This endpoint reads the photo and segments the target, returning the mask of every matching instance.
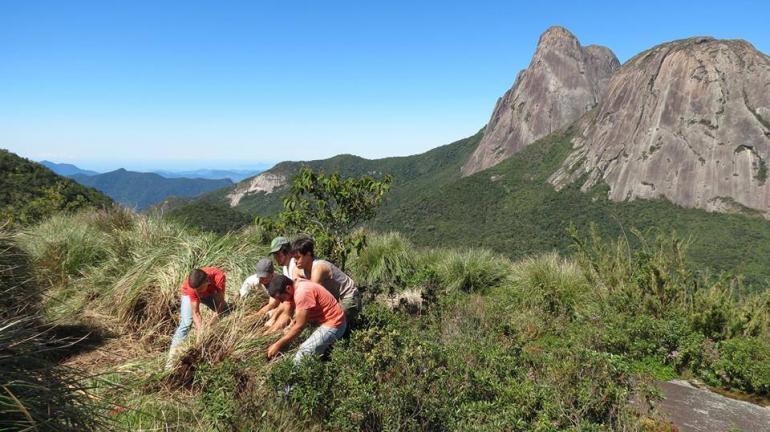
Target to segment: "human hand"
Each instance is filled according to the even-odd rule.
[[[278,343],[274,343],[268,348],[267,355],[268,359],[270,359],[276,356],[280,351],[280,347]]]

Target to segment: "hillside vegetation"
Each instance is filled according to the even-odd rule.
[[[620,203],[607,200],[607,187],[597,187],[587,193],[581,192],[575,184],[558,192],[547,182],[548,177],[558,169],[571,150],[571,129],[549,136],[527,147],[495,167],[465,178],[460,178],[460,168],[481,137],[482,131],[467,139],[415,156],[370,160],[347,155],[306,163],[315,170],[338,171],[344,176],[367,174],[394,175],[393,186],[377,216],[368,227],[381,232],[400,231],[420,247],[485,247],[514,260],[532,255],[556,251],[569,256],[571,243],[565,234],[571,225],[586,233],[594,224],[602,235],[612,238],[629,233],[631,229],[638,229],[650,235],[661,232],[676,232],[681,238],[689,240],[689,256],[698,270],[716,274],[725,271],[744,276],[749,285],[762,286],[770,276],[770,222],[748,214],[723,214],[679,207],[665,200],[640,200]],[[224,198],[226,190],[218,191],[174,210],[175,215],[191,213],[201,201],[218,210],[210,215],[186,219],[192,226],[220,232],[223,225],[234,229],[248,224],[241,211],[251,215],[271,215],[281,211],[287,188],[271,194],[261,193],[245,197],[240,205],[232,211]],[[291,176],[305,163],[280,163],[269,171]]]
[[[294,369],[289,359],[266,363],[264,352],[273,339],[259,335],[260,321],[252,315],[264,297],[255,296],[197,340],[190,337],[178,367],[169,373],[160,373],[178,309],[179,286],[192,266],[218,265],[228,273],[228,300],[266,249],[268,240],[254,227],[225,235],[197,234],[170,221],[123,212],[86,212],[73,217],[55,217],[18,235],[40,283],[49,287],[45,308],[50,318],[82,322],[109,330],[116,336],[89,366],[103,373],[96,395],[113,406],[111,429],[140,430],[174,427],[189,430],[539,430],[670,430],[655,411],[654,378],[698,376],[711,384],[769,396],[770,392],[770,291],[764,290],[738,300],[736,281],[731,277],[705,278],[693,270],[686,257],[686,243],[672,236],[610,241],[596,233],[582,232],[573,234],[574,253],[572,259],[549,253],[513,261],[484,249],[417,248],[399,234],[374,235],[365,249],[350,259],[351,274],[364,286],[367,299],[360,326],[334,349],[329,362],[313,359]]]
[[[62,211],[72,211],[88,207],[104,207],[112,205],[112,201],[96,190],[82,186],[71,180],[60,176],[39,164],[18,156],[6,150],[0,149],[0,225],[7,223],[14,225],[33,223]]]
[[[558,192],[546,181],[570,152],[572,129],[550,136],[529,146],[497,166],[468,177],[448,182],[437,182],[429,188],[416,188],[404,199],[395,199],[384,207],[372,225],[379,230],[399,230],[419,245],[457,247],[487,247],[514,259],[555,250],[562,254],[570,253],[571,242],[565,234],[572,225],[582,232],[587,232],[593,225],[606,237],[626,236],[634,243],[630,230],[637,229],[649,234],[676,232],[680,237],[689,241],[688,254],[697,269],[714,273],[725,271],[742,275],[752,284],[763,287],[770,275],[770,223],[764,219],[743,214],[709,213],[703,210],[682,208],[664,200],[640,200],[618,203],[607,200],[607,188],[597,187],[587,193],[579,191],[579,182]]]

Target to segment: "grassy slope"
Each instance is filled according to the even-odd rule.
[[[93,370],[107,377],[97,389],[99,398],[115,407],[110,418],[126,430],[181,428],[185,430],[339,430],[344,431],[417,430],[670,430],[655,417],[649,418],[627,403],[651,398],[650,374],[699,376],[711,384],[766,395],[770,390],[768,331],[768,291],[742,300],[731,297],[728,285],[697,283],[671,242],[616,255],[628,245],[584,242],[587,246],[573,258],[563,259],[553,254],[512,262],[485,250],[431,250],[416,248],[400,235],[373,235],[368,246],[351,260],[351,275],[367,285],[367,299],[360,323],[348,339],[337,344],[328,363],[312,359],[299,368],[292,367],[291,351],[281,360],[267,363],[263,353],[276,337],[260,336],[260,319],[253,314],[264,300],[264,292],[236,303],[236,310],[196,338],[189,337],[177,367],[168,373],[159,373],[177,316],[180,284],[191,267],[206,263],[220,266],[227,271],[229,300],[258,257],[266,252],[269,239],[253,228],[223,236],[194,233],[166,220],[122,212],[96,212],[54,217],[16,236],[40,279],[50,286],[45,306],[63,319],[91,317],[121,335],[116,341],[130,346],[140,340],[151,350],[146,355],[107,357]],[[405,303],[371,295],[394,288]]]

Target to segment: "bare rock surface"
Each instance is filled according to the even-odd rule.
[[[610,75],[619,68],[619,61],[609,48],[598,46],[582,47],[576,37],[563,27],[552,27],[540,36],[536,51],[527,69],[520,72],[513,86],[499,99],[479,145],[461,169],[464,176],[483,170],[499,163],[530,143],[570,124],[597,104],[606,90]]]
[[[770,432],[770,408],[763,407],[758,405],[725,397],[705,389],[696,388],[686,381],[674,380],[660,384],[664,397],[657,407],[667,413],[670,419],[680,432],[718,432],[723,431]]]
[[[602,182],[609,186],[609,198],[615,201],[663,197],[684,207],[705,209],[709,211],[742,211],[757,212],[767,217],[770,212],[770,187],[767,163],[770,156],[770,57],[756,50],[750,43],[740,40],[718,40],[706,37],[698,37],[662,44],[640,54],[628,61],[611,77],[606,95],[596,110],[579,122],[573,143],[575,150],[549,181],[559,189],[580,179],[584,191]]]
[[[265,172],[248,180],[240,182],[227,196],[230,202],[230,207],[236,207],[240,202],[243,197],[257,193],[271,193],[277,189],[285,186],[288,182],[287,178],[283,175],[270,172]]]

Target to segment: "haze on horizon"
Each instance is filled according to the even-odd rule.
[[[30,159],[72,163],[86,169],[104,171],[121,167],[138,170],[216,168],[242,169],[283,160],[310,160],[348,153],[370,158],[415,154],[469,136],[486,123],[498,97],[510,87],[518,71],[527,67],[540,34],[551,25],[565,26],[584,44],[609,46],[623,63],[637,53],[663,42],[697,35],[746,39],[764,53],[770,52],[770,30],[765,23],[770,7],[766,2],[701,2],[696,6],[657,1],[622,6],[601,0],[588,5],[560,1],[534,5],[517,5],[512,2],[388,2],[380,4],[353,2],[279,4],[272,2],[134,2],[123,4],[42,1],[7,3],[0,6],[0,146]]]

